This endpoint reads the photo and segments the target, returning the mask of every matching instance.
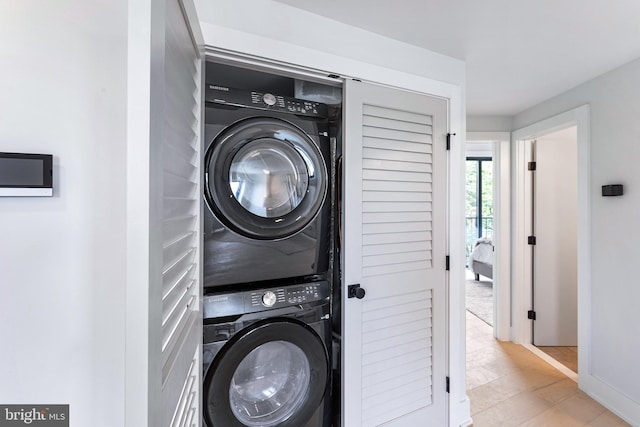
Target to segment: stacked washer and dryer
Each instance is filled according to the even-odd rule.
[[[332,222],[333,156],[329,134],[328,108],[324,104],[260,90],[232,87],[222,84],[206,84],[205,152],[204,275],[203,418],[206,427],[258,426],[323,427],[331,425],[331,335],[332,250],[334,243]]]

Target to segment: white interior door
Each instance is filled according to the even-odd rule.
[[[538,138],[535,143],[536,168],[535,173],[534,226],[536,241],[534,248],[533,283],[533,298],[536,317],[534,323],[533,344],[537,346],[577,346],[577,138],[576,127],[572,127]]]
[[[127,333],[126,425],[131,427],[150,426],[199,426],[201,419],[200,409],[202,320],[200,304],[201,271],[202,153],[202,83],[203,69],[201,36],[194,7],[189,0],[152,0],[130,4],[129,43],[128,256]]]
[[[447,103],[443,99],[347,80],[345,87],[345,131],[343,204],[344,208],[343,311],[343,426],[447,426],[446,371],[445,255],[446,245],[446,164]],[[366,292],[363,298],[349,297],[348,285],[359,284]]]

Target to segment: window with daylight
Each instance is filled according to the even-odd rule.
[[[466,184],[465,211],[466,233],[466,257],[467,261],[476,241],[480,238],[493,238],[493,165],[491,157],[467,157],[466,162]]]

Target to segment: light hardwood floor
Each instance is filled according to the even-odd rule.
[[[630,426],[577,388],[577,384],[573,381],[523,347],[515,344],[495,340],[492,335],[492,328],[477,317],[467,312],[467,389],[471,404],[471,412],[475,427],[521,426],[534,427],[568,427],[579,426],[602,427],[619,427]]]
[[[574,372],[578,373],[578,361],[577,363],[578,354],[577,347],[573,346],[538,346],[539,349],[547,354]]]

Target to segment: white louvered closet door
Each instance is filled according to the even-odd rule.
[[[343,204],[344,208],[343,311],[343,412],[345,426],[446,426],[446,315],[445,311],[446,189],[447,183],[446,160],[447,104],[443,99],[347,80],[345,90],[345,135]],[[364,299],[348,298],[347,285],[358,284],[367,291]]]
[[[200,422],[200,378],[202,330],[200,309],[201,191],[202,144],[201,139],[201,79],[202,65],[198,49],[191,35],[189,23],[178,0],[166,0],[166,14],[164,72],[164,114],[161,152],[163,181],[162,198],[162,318],[161,322],[162,382],[162,425],[174,427],[198,426]]]
[[[192,0],[150,0],[130,6],[129,130],[128,211],[129,216],[127,322],[127,402],[126,423],[127,427],[198,427],[201,422],[200,397],[202,322],[200,303],[201,287],[202,135],[202,38]],[[149,91],[144,99],[145,86]]]

